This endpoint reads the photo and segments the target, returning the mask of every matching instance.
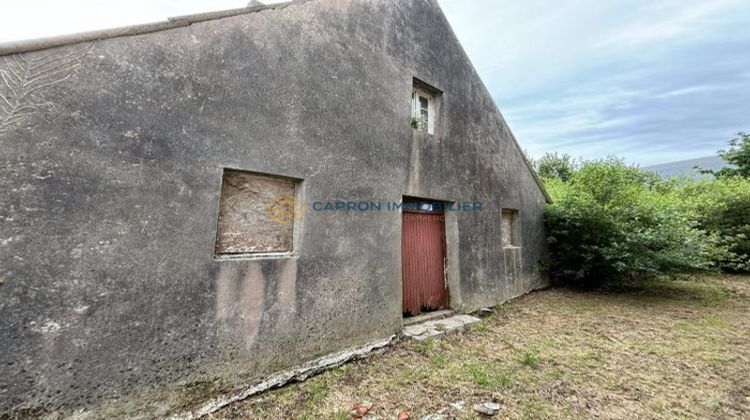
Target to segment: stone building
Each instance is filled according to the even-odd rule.
[[[175,18],[159,23],[0,46],[0,328],[0,416],[19,417],[49,413],[103,416],[164,416],[209,393],[232,392],[286,369],[344,349],[356,348],[400,333],[406,316],[443,308],[465,314],[547,285],[538,265],[546,250],[542,214],[548,197],[435,0],[310,0]]]

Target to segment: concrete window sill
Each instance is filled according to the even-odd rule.
[[[298,254],[294,252],[276,252],[274,253],[258,253],[236,254],[226,254],[214,255],[213,260],[218,262],[231,261],[263,260],[291,258],[297,258]]]
[[[422,131],[421,130],[412,128],[412,132],[413,138],[430,140],[431,139],[435,138],[437,136],[433,133],[430,133]]]

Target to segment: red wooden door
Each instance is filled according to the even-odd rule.
[[[426,311],[442,309],[447,306],[448,295],[445,280],[444,268],[445,260],[445,227],[443,214],[433,213],[408,212],[404,210],[402,225],[402,273],[403,295],[403,314],[408,315],[416,315]]]

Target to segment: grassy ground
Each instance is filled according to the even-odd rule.
[[[465,408],[444,410],[448,418],[477,418],[470,405],[494,400],[504,407],[496,418],[567,418],[590,417],[615,418],[750,418],[750,277],[726,276],[679,280],[656,280],[639,287],[593,292],[553,289],[536,292],[497,308],[497,313],[464,332],[426,343],[403,342],[366,360],[352,363],[299,383],[232,405],[210,417],[215,418],[346,419],[353,403],[367,401],[375,404],[367,418],[395,419],[400,410],[410,411],[412,420],[445,408],[452,402],[465,401]]]

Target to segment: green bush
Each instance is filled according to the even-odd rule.
[[[564,181],[568,181],[572,175],[577,169],[577,163],[570,155],[564,154],[560,155],[556,153],[545,153],[541,158],[533,162],[537,172],[543,179],[558,179]]]
[[[739,131],[736,136],[729,141],[729,148],[718,152],[719,156],[729,165],[717,171],[707,170],[700,170],[701,173],[714,175],[718,179],[738,177],[746,179],[750,179],[750,133]]]
[[[687,182],[674,190],[674,200],[680,204],[686,214],[697,221],[699,227],[716,239],[718,243],[730,251],[716,257],[715,261],[722,269],[734,271],[750,271],[750,180],[737,176],[708,180],[703,180]]]
[[[612,158],[605,160],[583,162],[566,182],[558,178],[544,180],[553,200],[545,212],[550,254],[548,269],[552,278],[558,282],[583,286],[595,286],[607,281],[627,277],[635,278],[655,274],[709,269],[717,266],[716,261],[727,258],[727,247],[715,233],[701,229],[696,212],[686,211],[683,200],[677,200],[679,185],[673,181],[663,181],[655,174],[625,165],[621,160]]]
[[[545,212],[550,252],[548,267],[552,279],[560,283],[594,286],[613,280],[693,270],[717,269],[750,272],[750,134],[740,131],[719,154],[731,166],[715,171],[697,169],[699,173],[712,175],[712,179],[697,180],[693,177],[685,176],[679,179],[663,180],[657,174],[626,165],[616,158],[589,162],[571,159],[568,155],[546,154],[534,164],[554,201]]]

